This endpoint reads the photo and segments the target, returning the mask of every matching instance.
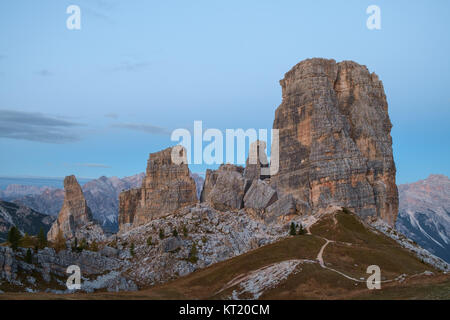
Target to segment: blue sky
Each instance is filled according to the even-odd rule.
[[[412,182],[437,172],[449,175],[450,137],[450,51],[450,2],[445,0],[425,1],[346,0],[342,1],[166,1],[48,0],[32,1],[17,0],[0,2],[0,176],[35,176],[58,177],[73,174],[81,177],[126,176],[145,171],[148,154],[174,144],[167,133],[176,128],[191,128],[194,120],[202,120],[205,128],[271,128],[275,110],[281,101],[281,89],[278,82],[290,68],[303,59],[314,57],[332,58],[338,61],[352,60],[365,65],[381,77],[388,97],[398,183]],[[71,3],[81,7],[81,30],[67,30],[66,25],[66,9]],[[381,30],[368,30],[366,8],[373,3],[381,8]],[[205,166],[191,166],[192,171],[203,171]]]

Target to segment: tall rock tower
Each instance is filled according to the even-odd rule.
[[[364,218],[378,217],[394,226],[398,210],[398,195],[395,179],[396,170],[392,151],[391,124],[388,113],[388,107],[382,83],[375,73],[370,73],[366,67],[350,61],[338,63],[334,60],[318,59],[309,59],[299,63],[290,70],[280,82],[282,89],[282,104],[276,109],[273,129],[279,129],[279,162],[280,168],[278,174],[271,179],[271,183],[279,190],[309,203],[314,212],[331,204],[348,207]]]
[[[150,154],[147,165],[146,175],[143,181],[141,189],[132,189],[121,193],[119,197],[119,227],[121,231],[125,231],[131,227],[143,224],[151,220],[173,213],[178,209],[198,202],[197,195],[196,185],[194,180],[191,176],[186,160],[178,164],[172,161],[172,151],[179,152],[180,159],[185,159],[186,155],[184,147],[178,151],[173,147],[154,153]]]
[[[105,236],[100,226],[93,222],[92,214],[87,204],[81,188],[75,176],[71,175],[64,178],[64,187],[65,195],[63,205],[60,211],[57,219],[53,224],[47,235],[48,239],[52,241],[55,241],[60,230],[67,241],[77,237],[80,239],[84,238],[88,241],[96,239],[101,239]]]

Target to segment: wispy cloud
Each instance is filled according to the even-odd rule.
[[[119,115],[115,113],[110,113],[103,115],[107,118],[116,119],[118,119]]]
[[[58,144],[78,141],[80,137],[67,129],[74,127],[82,125],[80,124],[60,119],[40,113],[29,112],[10,110],[0,110],[0,138],[5,138]]]
[[[90,0],[88,1],[86,0],[81,3],[80,7],[83,15],[83,12],[112,24],[115,24],[115,20],[110,16],[117,4],[115,1]]]
[[[45,77],[50,76],[54,75],[53,74],[52,72],[47,69],[42,69],[35,73],[37,75]]]
[[[119,123],[121,124],[116,124],[112,125],[112,127],[125,129],[142,132],[151,134],[170,135],[170,131],[166,128],[161,127],[148,124],[136,123]]]
[[[118,65],[107,69],[107,71],[113,72],[124,71],[130,72],[137,71],[141,70],[149,66],[149,63],[145,62],[137,62],[123,61]]]
[[[97,168],[111,168],[111,166],[103,164],[93,163],[78,163],[74,165],[80,167]]]

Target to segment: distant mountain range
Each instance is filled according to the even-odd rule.
[[[118,197],[121,191],[137,187],[141,185],[145,173],[141,173],[133,176],[121,178],[103,176],[85,183],[82,187],[88,205],[91,209],[95,220],[98,220],[104,230],[110,232],[116,232],[118,227],[117,219],[119,202]],[[64,190],[45,186],[28,186],[10,185],[4,191],[0,191],[0,199],[14,202],[14,203],[27,206],[36,211],[55,216],[60,212],[64,198]]]
[[[444,175],[430,175],[427,179],[421,180],[414,183],[399,185],[399,212],[396,224],[396,229],[424,248],[448,262],[450,262],[450,181],[448,177]]]
[[[107,177],[103,176],[97,179],[90,180],[81,186],[88,205],[92,211],[94,219],[97,220],[105,231],[115,233],[118,229],[118,221],[119,195],[122,191],[134,188],[140,187],[145,174],[142,173],[124,178],[112,177]],[[19,185],[14,183],[7,186],[5,190],[0,190],[0,199],[6,201],[10,201],[22,206],[24,205],[36,211],[50,215],[57,216],[62,206],[64,198],[64,190],[50,186],[30,185]],[[203,179],[200,174],[193,173],[192,175],[197,187],[197,194],[199,197],[203,183]]]
[[[51,216],[37,212],[26,206],[9,202],[0,201],[0,242],[6,241],[8,232],[12,226],[16,226],[21,232],[30,234],[31,235],[37,235],[42,227],[47,233],[51,225],[56,218],[56,217]]]

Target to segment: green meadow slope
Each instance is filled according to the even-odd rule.
[[[339,211],[332,214],[325,215],[309,228],[309,234],[293,236],[214,265],[173,281],[134,292],[57,295],[45,294],[3,294],[0,298],[21,299],[163,299],[227,299],[231,298],[248,299],[438,299],[450,299],[450,276],[421,261],[390,238],[366,225],[355,214]],[[379,265],[381,272],[381,290],[368,290],[365,279],[371,275],[365,272],[370,265]]]

